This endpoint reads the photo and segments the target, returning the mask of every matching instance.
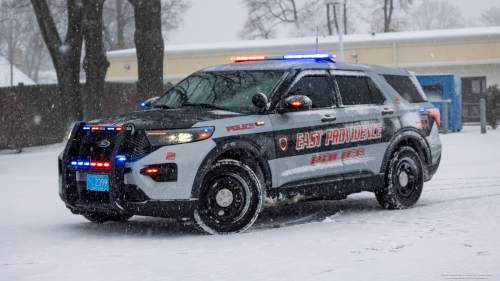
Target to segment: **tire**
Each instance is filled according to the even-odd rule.
[[[134,215],[118,214],[103,213],[93,212],[88,212],[81,215],[91,222],[102,224],[108,221],[119,222],[123,222],[128,220]]]
[[[404,209],[413,206],[418,200],[422,192],[424,180],[424,173],[422,163],[419,155],[412,147],[401,147],[394,154],[389,163],[385,176],[385,180],[383,188],[375,192],[377,200],[381,206],[387,209]]]
[[[198,195],[198,205],[194,213],[194,221],[196,226],[206,233],[211,234],[230,234],[243,232],[247,229],[255,222],[262,206],[262,190],[260,182],[257,176],[251,168],[238,160],[225,159],[217,162],[207,173],[204,179]]]

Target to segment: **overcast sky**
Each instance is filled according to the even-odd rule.
[[[238,31],[241,30],[247,16],[246,9],[241,0],[190,0],[192,7],[186,12],[184,26],[174,33],[169,36],[167,44],[181,44],[196,43],[219,42],[240,40],[237,35]],[[460,7],[462,14],[468,21],[475,22],[485,10],[491,7],[500,5],[500,1],[496,0],[447,0]],[[367,32],[369,26],[358,26],[357,33]]]

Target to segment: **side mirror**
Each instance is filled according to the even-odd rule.
[[[284,109],[286,112],[295,111],[299,111],[308,110],[312,108],[312,102],[310,98],[306,96],[302,95],[293,95],[295,96],[290,96],[285,99],[284,102]]]
[[[255,93],[252,98],[252,102],[257,108],[262,109],[266,107],[268,102],[268,100],[266,96],[262,93]]]
[[[158,99],[160,98],[158,97],[155,97],[151,98],[147,100],[146,101],[141,103],[141,107],[149,107]]]

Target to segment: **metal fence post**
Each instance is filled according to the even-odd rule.
[[[447,134],[449,133],[448,128],[448,102],[447,100],[443,100],[442,103],[442,120],[443,134]]]
[[[481,134],[486,134],[486,110],[485,99],[480,99],[480,116],[481,130]]]

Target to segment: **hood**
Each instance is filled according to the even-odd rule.
[[[243,114],[234,112],[222,110],[193,107],[183,107],[185,108],[167,109],[154,108],[150,110],[138,111],[90,121],[87,122],[88,125],[103,125],[107,126],[120,125],[128,123],[132,123],[137,129],[148,129],[152,130],[157,129],[177,129],[188,128],[199,122],[240,116]]]

